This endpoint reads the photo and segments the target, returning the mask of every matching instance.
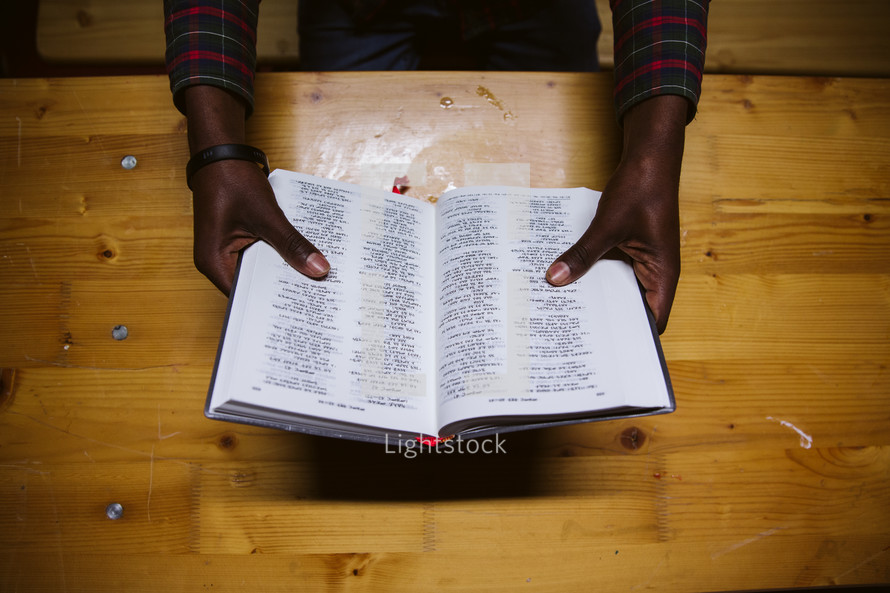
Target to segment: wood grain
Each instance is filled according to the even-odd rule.
[[[504,435],[504,455],[406,455],[385,448],[206,420],[202,412],[226,302],[191,263],[191,203],[185,183],[186,129],[162,77],[0,80],[0,517],[0,591],[104,591],[285,590],[444,591],[560,591],[616,590],[709,591],[890,582],[890,273],[888,80],[709,75],[697,119],[688,129],[681,193],[682,277],[663,344],[679,405],[674,414]],[[385,186],[395,175],[409,174],[409,194],[425,200],[479,172],[473,164],[519,164],[533,186],[605,186],[621,148],[610,101],[611,75],[417,73],[369,74],[261,74],[248,140],[266,149],[274,166]],[[117,502],[125,509],[120,520],[106,518],[106,505]],[[111,337],[116,324],[129,328],[125,341]],[[138,160],[130,171],[120,165],[127,154]]]
[[[41,0],[39,4],[37,35],[37,47],[41,55],[49,61],[67,63],[163,63],[165,47],[163,3],[150,0],[131,0],[125,3],[102,0]],[[297,30],[297,2],[286,0],[263,0],[258,26],[257,53],[262,63],[292,65],[297,62],[299,52]]]

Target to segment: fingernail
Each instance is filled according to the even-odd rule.
[[[316,252],[309,255],[306,261],[307,266],[312,275],[317,276],[321,276],[327,274],[330,269],[330,265],[324,257],[319,253]]]
[[[557,285],[561,284],[567,280],[570,274],[569,266],[565,263],[560,261],[551,265],[547,273],[547,278],[549,282]]]

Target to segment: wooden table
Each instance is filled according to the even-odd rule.
[[[185,186],[186,122],[172,107],[165,78],[0,80],[0,546],[1,591],[589,591],[698,591],[889,582],[890,576],[890,90],[889,80],[713,76],[707,77],[698,119],[689,128],[681,191],[683,273],[664,345],[678,400],[676,414],[508,435],[505,455],[399,457],[384,448],[209,421],[201,414],[226,300],[191,266],[191,196]],[[620,139],[612,116],[609,75],[397,74],[271,74],[258,77],[258,113],[249,123],[250,141],[267,149],[273,165],[351,181],[408,172],[412,194],[422,198],[463,182],[473,163],[516,163],[534,186],[603,186],[616,162]],[[112,521],[105,510],[116,502],[124,514]],[[136,157],[134,169],[121,166],[125,156]]]

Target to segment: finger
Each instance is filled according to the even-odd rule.
[[[675,295],[679,273],[678,262],[676,268],[662,269],[650,263],[634,261],[634,271],[637,278],[644,290],[644,296],[647,304],[655,319],[657,329],[659,334],[665,331]]]
[[[199,241],[195,241],[194,261],[196,269],[206,276],[219,290],[228,296],[231,290],[238,258],[238,249],[245,247],[254,241],[245,239],[236,249],[228,249],[221,251],[210,248],[204,243]]]
[[[657,330],[659,334],[663,334],[666,329],[667,322],[672,304],[672,297],[668,297],[663,291],[649,290],[645,290],[644,295],[648,306],[654,317]]]
[[[206,277],[222,292],[228,296],[230,294],[234,272],[234,266],[231,272],[227,269],[230,267],[226,265],[223,257],[211,256],[205,256],[196,250],[194,254],[194,262],[196,269]]]
[[[330,264],[320,251],[296,230],[292,229],[291,233],[284,242],[286,246],[282,255],[289,264],[302,273],[313,278],[322,278],[330,272]]]
[[[588,228],[579,240],[561,255],[551,264],[546,273],[546,278],[549,283],[555,286],[564,286],[573,282],[582,276],[605,254],[617,245],[617,241],[600,231],[595,218]]]
[[[230,296],[234,275],[234,268],[231,273],[227,272],[207,271],[202,271],[207,278],[226,296]]]

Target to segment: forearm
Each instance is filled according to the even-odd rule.
[[[687,113],[690,108],[689,101],[681,95],[658,95],[635,105],[626,112],[624,119],[624,140],[622,156],[622,163],[626,165],[634,164],[642,173],[656,175],[673,184],[678,184],[684,147]]]
[[[240,97],[214,86],[204,85],[197,85],[186,88],[183,92],[184,103],[188,122],[188,138],[191,155],[212,146],[234,143],[241,144],[245,142],[245,127],[246,105]]]

